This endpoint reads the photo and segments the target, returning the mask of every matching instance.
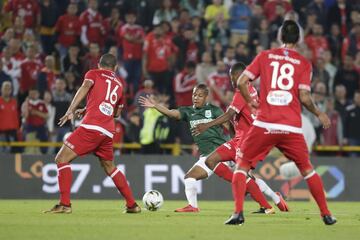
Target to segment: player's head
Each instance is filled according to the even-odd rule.
[[[5,98],[7,98],[11,96],[12,89],[12,85],[10,81],[4,81],[1,86],[1,96]]]
[[[192,97],[192,101],[195,108],[200,108],[204,106],[206,102],[209,91],[206,85],[204,84],[198,84],[195,88],[194,86]]]
[[[245,64],[241,62],[236,62],[238,63],[233,64],[230,69],[229,72],[230,77],[231,81],[232,84],[234,88],[236,87],[238,78],[239,78],[243,71],[245,70],[246,66]]]
[[[280,33],[281,41],[285,44],[294,44],[298,43],[300,36],[300,30],[299,26],[295,21],[291,20],[287,20],[282,24]]]
[[[117,65],[117,60],[115,56],[111,54],[107,53],[103,55],[102,55],[99,61],[99,63],[98,65],[100,69],[104,69],[115,70],[115,69]]]

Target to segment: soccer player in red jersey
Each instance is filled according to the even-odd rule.
[[[255,168],[257,164],[273,147],[277,147],[287,158],[294,161],[307,183],[311,193],[319,207],[324,223],[328,225],[336,224],[336,220],[328,209],[321,178],[315,171],[310,161],[308,151],[301,128],[301,105],[305,106],[309,111],[316,115],[325,128],[329,128],[331,123],[327,115],[319,110],[313,102],[310,91],[312,71],[311,63],[296,51],[296,46],[299,40],[300,31],[297,23],[291,20],[286,20],[279,31],[284,47],[263,51],[261,51],[238,79],[238,87],[242,95],[253,111],[259,107],[257,117],[237,152],[237,166],[233,178],[233,193],[235,200],[235,213],[224,223],[231,225],[242,225],[244,221],[243,210],[244,194],[246,190],[245,184],[249,169]],[[254,101],[251,97],[248,87],[249,81],[257,79],[261,77],[260,88],[260,103]]]
[[[77,92],[65,115],[60,119],[59,124],[61,126],[74,117],[74,113],[77,107],[83,99],[87,96],[87,103],[84,117],[80,127],[75,130],[66,140],[55,158],[58,168],[58,178],[60,193],[60,202],[47,212],[54,213],[71,213],[70,192],[72,177],[70,162],[77,157],[90,153],[94,153],[98,158],[107,175],[111,177],[115,185],[126,201],[126,213],[139,213],[141,210],[135,201],[130,188],[125,177],[118,168],[116,168],[113,162],[113,136],[115,132],[115,126],[114,117],[119,116],[121,109],[123,90],[123,86],[114,73],[117,63],[116,58],[110,54],[104,54],[100,59],[97,70],[91,70],[86,73],[83,83]]]
[[[220,176],[223,175],[232,180],[233,174],[222,167],[223,166],[218,164],[221,162],[230,160],[235,161],[236,155],[236,150],[245,137],[256,116],[252,114],[239,90],[236,90],[234,94],[233,99],[227,109],[227,111],[216,119],[207,123],[201,123],[195,126],[192,131],[194,135],[199,135],[211,127],[223,124],[229,121],[231,121],[235,131],[235,136],[229,141],[217,148],[215,152],[208,156],[205,162],[208,167]],[[261,207],[257,213],[264,213],[268,214],[274,212],[273,208],[267,203],[262,194],[258,192],[256,188],[261,188],[259,189],[271,198],[281,211],[289,211],[288,205],[279,192],[275,193],[263,180],[258,179],[251,175],[248,175],[251,177],[246,180],[247,188],[247,192],[249,192],[253,199],[260,203]],[[244,63],[238,62],[231,66],[229,73],[232,85],[235,89],[236,87],[237,80],[246,67]],[[256,101],[258,101],[258,95],[256,90],[250,83],[248,87],[251,97]]]

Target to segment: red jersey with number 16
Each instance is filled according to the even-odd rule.
[[[253,125],[271,130],[278,130],[296,133],[302,133],[301,124],[301,104],[299,98],[299,90],[302,89],[310,91],[310,87],[312,74],[312,64],[295,50],[286,48],[279,48],[263,51],[257,55],[253,62],[248,66],[244,72],[245,75],[254,80],[260,76],[260,103],[259,110],[257,114],[257,118],[254,122]]]
[[[123,86],[113,71],[100,69],[92,70],[87,72],[84,78],[84,81],[88,80],[92,82],[93,84],[87,96],[87,100],[86,111],[84,118],[80,126],[81,126],[87,129],[96,130],[102,133],[111,138],[113,138],[115,131],[114,114],[119,107],[121,107],[123,94]]]
[[[232,118],[232,123],[235,129],[235,139],[240,140],[242,140],[244,136],[245,136],[253,122],[256,116],[253,115],[250,110],[247,103],[241,94],[239,90],[236,90],[233,97],[232,101],[228,108],[229,108],[233,109],[236,113],[233,119]],[[258,101],[258,95],[256,89],[250,83],[248,88],[251,96],[253,100]]]

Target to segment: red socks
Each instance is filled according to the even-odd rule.
[[[70,206],[70,194],[72,179],[72,174],[71,167],[69,163],[59,163],[58,165],[57,163],[58,171],[58,182],[60,193],[60,204],[67,206]]]
[[[127,182],[126,178],[118,168],[115,168],[109,175],[112,179],[117,188],[124,198],[125,198],[127,207],[133,207],[135,203],[135,200],[132,194],[132,192]]]
[[[218,176],[229,182],[232,182],[233,177],[233,173],[226,164],[222,163],[219,163],[214,169],[214,173]]]
[[[261,192],[259,187],[253,179],[249,178],[247,179],[249,179],[247,183],[246,184],[246,192],[248,192],[252,198],[254,200],[258,203],[259,203],[261,207],[268,209],[271,209],[272,207],[267,201],[265,197],[262,192]]]
[[[322,181],[319,175],[314,171],[304,178],[307,181],[308,187],[318,206],[320,208],[321,216],[327,215],[331,215],[330,211],[328,209],[326,200]]]
[[[235,213],[239,213],[243,211],[243,204],[246,191],[246,182],[247,174],[243,171],[235,171],[233,177],[232,184],[232,188],[233,196],[235,203]]]

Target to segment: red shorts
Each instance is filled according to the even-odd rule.
[[[98,131],[94,130],[86,129],[82,127],[79,127],[70,135],[64,143],[68,147],[74,151],[77,155],[82,156],[90,153],[94,153],[98,157],[104,160],[113,161],[113,140],[109,137]]]
[[[220,156],[222,161],[235,161],[236,151],[238,141],[239,140],[234,138],[229,141],[225,143],[220,146],[215,150]]]
[[[270,132],[266,129],[255,126],[252,126],[249,131],[242,144],[241,143],[239,160],[237,160],[241,167],[246,168],[255,168],[259,160],[263,160],[273,147],[277,147],[287,158],[295,162],[295,163],[301,172],[312,169],[313,168],[311,163],[309,157],[308,149],[305,142],[303,134],[299,134],[290,132],[278,131],[274,131]]]

